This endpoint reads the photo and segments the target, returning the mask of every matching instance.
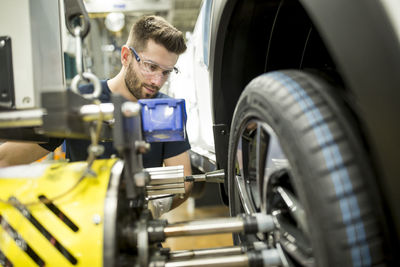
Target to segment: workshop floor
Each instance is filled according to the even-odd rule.
[[[179,207],[163,215],[162,218],[167,219],[169,223],[191,220],[220,217],[229,217],[229,209],[225,206],[212,206],[194,207],[194,199],[189,199]],[[193,249],[210,248],[226,246],[233,246],[232,234],[226,234],[208,235],[202,236],[169,238],[163,245],[164,247],[168,247],[172,250],[170,251]]]

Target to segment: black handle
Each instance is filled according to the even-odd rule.
[[[81,16],[83,17],[83,21],[80,21],[84,24],[79,26],[83,27],[82,28],[80,36],[83,40],[86,37],[90,29],[90,24],[88,15],[82,0],[64,0],[65,20],[68,31],[74,36],[75,36],[74,30],[75,26],[74,24],[75,20]]]

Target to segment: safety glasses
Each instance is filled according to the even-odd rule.
[[[147,60],[143,58],[140,58],[138,54],[134,48],[133,47],[129,47],[129,48],[133,53],[137,62],[139,63],[140,68],[144,74],[151,75],[159,75],[161,74],[163,78],[168,78],[172,72],[177,74],[179,71],[176,67],[170,68],[165,67],[158,64],[150,60]]]

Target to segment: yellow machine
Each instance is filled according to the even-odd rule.
[[[96,160],[89,170],[86,162],[69,163],[37,164],[5,168],[0,170],[0,201],[0,245],[1,263],[5,266],[31,266],[103,266],[103,247],[105,219],[105,209],[107,198],[107,193],[113,188],[110,184],[110,179],[122,171],[122,162],[114,159],[107,160]]]

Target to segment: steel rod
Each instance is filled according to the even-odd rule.
[[[194,258],[203,257],[210,257],[234,255],[238,255],[243,253],[243,248],[239,246],[233,246],[231,247],[227,247],[211,248],[195,250],[183,250],[170,252],[169,257],[170,255],[170,259],[176,260],[177,259]]]
[[[188,176],[186,178],[187,181],[201,182],[216,183],[224,183],[225,179],[225,175],[224,170],[218,170],[216,171],[208,172],[203,174],[199,174]]]
[[[220,218],[205,220],[194,221],[186,222],[171,224],[165,227],[164,231],[165,237],[191,236],[196,235],[212,234],[227,233],[242,232],[244,229],[244,223],[242,219],[237,217],[230,218]]]
[[[167,267],[189,267],[202,266],[225,267],[245,267],[249,266],[249,260],[248,255],[245,254],[241,255],[225,256],[209,258],[193,259],[180,261],[176,261],[166,262],[164,266]]]

